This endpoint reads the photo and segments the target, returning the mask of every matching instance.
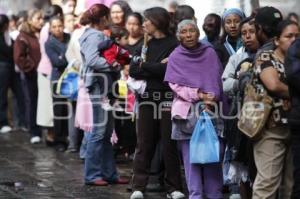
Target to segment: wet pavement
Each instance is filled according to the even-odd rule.
[[[72,154],[68,153],[57,152],[53,148],[47,147],[43,144],[33,145],[29,144],[29,137],[28,133],[20,132],[12,132],[8,134],[0,134],[0,199],[15,199],[19,198],[30,199],[49,199],[51,198],[66,199],[72,198],[77,199],[129,199],[131,193],[127,191],[128,185],[111,185],[104,187],[86,186],[83,182],[83,162],[79,158],[77,153]],[[120,175],[130,178],[131,174],[131,162],[120,162],[118,165]],[[153,199],[161,199],[166,198],[164,193],[146,193],[146,198]]]

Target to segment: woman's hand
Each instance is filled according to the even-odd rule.
[[[213,105],[215,101],[215,95],[212,93],[206,93],[200,92],[198,93],[200,100],[202,100],[205,106],[205,109],[208,110],[212,107],[210,106]]]
[[[166,64],[164,63],[168,63],[168,58],[166,58],[162,60],[161,63]]]

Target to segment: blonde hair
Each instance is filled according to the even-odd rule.
[[[34,32],[31,24],[29,23],[33,18],[36,14],[42,14],[42,11],[38,9],[32,9],[28,11],[27,20],[22,23],[21,25],[21,29],[20,30],[27,33],[32,33]]]

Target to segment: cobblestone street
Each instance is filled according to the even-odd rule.
[[[12,133],[0,135],[0,199],[15,199],[19,198],[32,199],[46,199],[50,198],[65,199],[69,198],[84,199],[127,199],[131,196],[127,189],[128,185],[112,185],[105,187],[97,187],[85,186],[83,182],[83,163],[79,158],[77,153],[73,154],[57,152],[52,148],[47,147],[43,144],[35,145],[30,145],[28,134],[23,132],[12,132]],[[118,167],[121,176],[130,177],[131,173],[131,164],[119,162]],[[147,198],[156,199],[166,198],[164,193],[147,193]]]

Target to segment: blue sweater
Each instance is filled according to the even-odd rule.
[[[87,28],[79,40],[80,46],[80,50],[82,57],[83,63],[83,67],[82,71],[83,71],[85,87],[88,88],[92,86],[97,79],[97,74],[105,72],[110,72],[112,71],[108,63],[107,63],[105,58],[101,57],[98,49],[98,45],[104,41],[110,39],[101,32],[93,28]]]
[[[70,39],[70,35],[65,33],[64,34],[64,41],[62,42],[58,40],[58,39],[51,35],[49,37],[46,43],[45,44],[45,49],[48,56],[53,67],[52,69],[51,78],[52,81],[55,81],[59,79],[61,75],[64,71],[68,64],[67,60],[65,56],[66,51],[68,43]]]

